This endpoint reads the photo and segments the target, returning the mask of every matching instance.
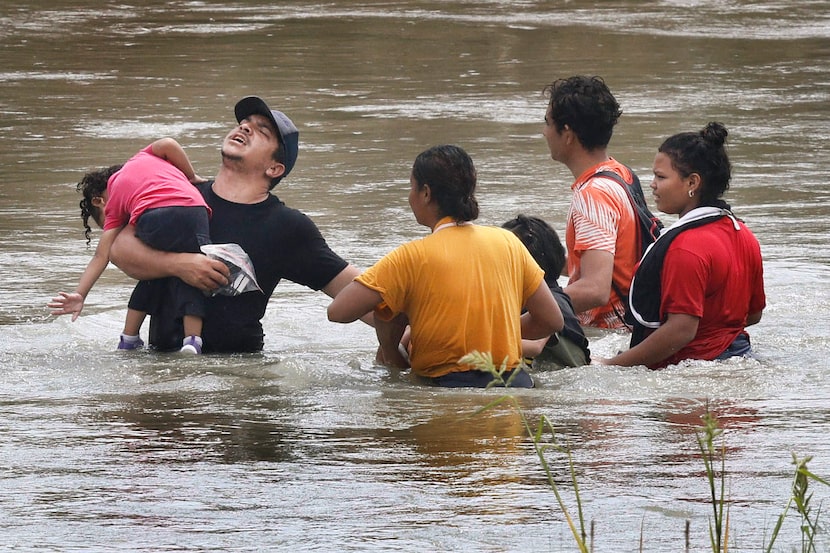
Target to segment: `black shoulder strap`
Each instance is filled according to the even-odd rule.
[[[605,177],[609,178],[620,184],[625,191],[638,220],[638,233],[640,240],[640,255],[643,254],[647,245],[655,241],[659,235],[663,225],[659,218],[653,215],[648,206],[638,176],[630,167],[625,166],[632,176],[632,183],[626,182],[622,176],[615,172],[609,170],[596,172],[594,176]],[[628,295],[624,293],[612,278],[612,288],[626,308],[624,313],[618,313],[615,307],[615,314],[625,324],[630,326],[634,321],[627,308],[628,304]]]
[[[628,197],[637,216],[639,217],[642,228],[648,231],[649,237],[649,243],[654,241],[663,227],[662,221],[650,211],[639,179],[635,172],[630,167],[625,166],[632,175],[632,183],[627,183],[622,176],[612,171],[602,171],[595,173],[595,176],[606,177],[611,179],[620,184],[626,192]]]

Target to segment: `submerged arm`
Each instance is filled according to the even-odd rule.
[[[376,334],[379,342],[379,349],[377,357],[378,362],[387,367],[400,368],[410,368],[409,360],[402,354],[400,349],[403,336],[408,324],[408,317],[404,314],[400,314],[388,322],[378,318],[375,319]]]
[[[562,330],[564,323],[564,319],[560,309],[548,286],[543,280],[532,295],[528,299],[525,306],[527,311],[521,316],[521,334],[523,339],[534,340],[546,338],[555,332]]]
[[[663,324],[636,346],[600,363],[609,365],[628,366],[644,365],[651,368],[678,351],[694,339],[699,325],[699,318],[691,315],[669,313],[666,322]]]

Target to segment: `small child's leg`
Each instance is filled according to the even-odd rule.
[[[144,346],[144,342],[140,339],[139,332],[142,324],[146,316],[146,312],[128,308],[123,332],[120,337],[119,344],[117,349],[124,350],[129,350],[138,349]]]
[[[185,337],[183,341],[183,345],[180,351],[182,353],[201,354],[203,342],[201,338],[202,324],[202,318],[190,315],[183,316],[183,324]]]
[[[190,315],[185,315],[183,318],[183,327],[185,336],[201,336],[203,323],[202,318]]]
[[[123,334],[129,336],[137,336],[146,316],[146,312],[128,308],[124,327]]]

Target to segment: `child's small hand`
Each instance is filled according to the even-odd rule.
[[[203,178],[196,174],[194,174],[194,175],[190,180],[191,184],[198,184],[203,183],[208,181],[208,179]]]
[[[58,297],[53,298],[46,306],[54,310],[50,314],[58,316],[66,314],[72,314],[72,321],[74,322],[80,314],[84,305],[84,297],[77,293],[68,293],[60,292]]]

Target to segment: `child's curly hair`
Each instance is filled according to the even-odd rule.
[[[124,165],[115,165],[86,173],[77,186],[77,191],[83,193],[83,198],[79,204],[81,211],[81,215],[85,229],[84,235],[87,240],[88,245],[90,242],[91,228],[88,221],[91,217],[99,227],[103,227],[103,212],[100,208],[93,205],[93,198],[102,196],[106,190],[109,178]]]

